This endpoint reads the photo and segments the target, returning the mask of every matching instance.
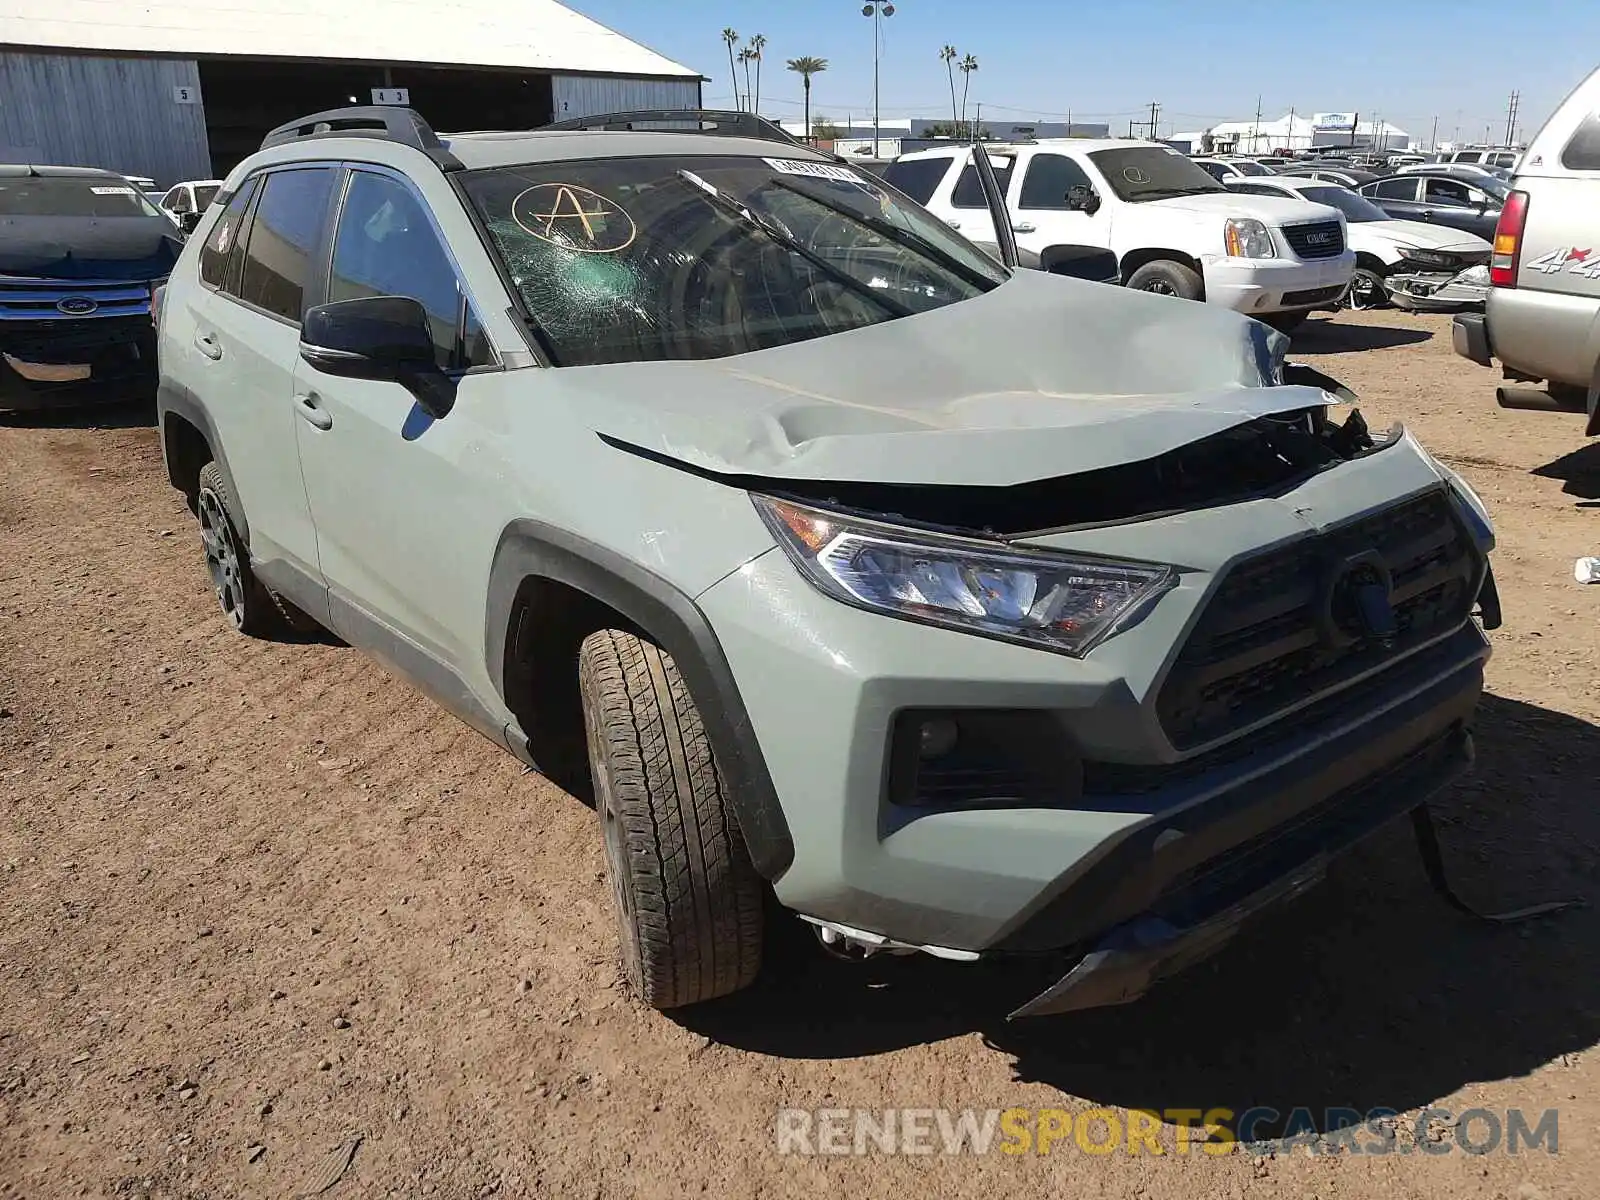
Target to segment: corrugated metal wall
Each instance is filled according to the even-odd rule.
[[[700,81],[696,79],[654,79],[559,75],[552,76],[554,120],[559,121],[606,113],[669,108],[696,108],[700,106]]]
[[[199,98],[199,73],[195,61],[44,53],[0,49],[0,161],[30,161],[60,165],[95,166],[155,178],[162,186],[184,179],[209,178],[211,171],[203,104],[176,102],[175,88],[189,86]]]

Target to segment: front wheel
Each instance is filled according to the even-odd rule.
[[[618,926],[623,973],[638,996],[653,1009],[672,1009],[729,994],[753,983],[762,961],[764,889],[738,829],[701,717],[672,658],[655,645],[616,629],[590,634],[579,651],[580,687],[595,795]]]
[[[1203,281],[1199,274],[1181,263],[1170,260],[1156,260],[1137,268],[1128,278],[1125,285],[1129,289],[1154,293],[1189,300],[1198,300],[1202,297]]]
[[[1361,311],[1380,309],[1390,306],[1389,296],[1381,274],[1369,268],[1357,267],[1354,272],[1350,286],[1344,299],[1344,305],[1352,310]]]

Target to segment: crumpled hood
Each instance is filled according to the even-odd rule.
[[[1327,403],[1320,388],[1265,386],[1288,343],[1281,334],[1226,309],[1021,270],[984,297],[847,333],[716,360],[633,363],[567,368],[553,372],[582,418],[608,439],[714,473],[785,479],[1001,486],[1149,458],[1266,414]]]
[[[1416,221],[1388,220],[1357,223],[1351,226],[1351,230],[1371,231],[1398,246],[1409,248],[1436,250],[1465,254],[1488,254],[1493,250],[1490,241],[1458,229]]]
[[[167,277],[183,246],[176,229],[166,217],[0,217],[0,274],[40,278],[143,281]]]

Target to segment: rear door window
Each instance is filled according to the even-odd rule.
[[[1393,178],[1377,182],[1370,194],[1386,199],[1403,200],[1416,200],[1418,181],[1414,179]]]
[[[881,173],[884,179],[912,199],[925,206],[931,201],[939,185],[947,173],[953,160],[950,156],[906,161],[897,161],[887,165]]]
[[[963,169],[953,193],[952,204],[955,208],[970,209],[986,209],[987,205],[976,166],[969,162]],[[991,156],[991,163],[997,183],[1002,194],[1007,193],[1015,159]]]
[[[1563,149],[1561,159],[1562,165],[1569,170],[1600,171],[1600,113],[1591,113],[1579,126]]]
[[[269,313],[298,324],[302,318],[305,288],[312,274],[312,256],[322,232],[335,179],[333,167],[280,170],[267,175],[248,235],[238,296],[242,299]]]
[[[236,291],[238,270],[240,233],[252,198],[259,182],[259,176],[248,178],[235,194],[213,228],[200,254],[199,272],[202,282],[210,287],[226,291]]]

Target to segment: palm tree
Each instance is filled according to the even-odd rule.
[[[752,57],[756,65],[755,88],[753,95],[752,112],[759,114],[760,86],[761,67],[763,59],[763,51],[767,41],[764,35],[756,34],[750,40],[749,45]]]
[[[965,124],[967,112],[967,104],[970,87],[970,75],[979,69],[978,58],[968,53],[958,65],[964,76],[961,106],[961,119]],[[975,131],[968,125],[969,137],[975,138]]]
[[[755,53],[747,47],[739,51],[739,62],[743,64],[746,84],[745,94],[748,101],[752,97],[750,74],[750,63],[755,57]],[[754,111],[753,105],[751,111]]]
[[[954,65],[959,53],[956,47],[946,44],[940,52],[940,58],[946,65],[952,103],[952,128],[959,123],[959,115],[957,111],[954,75]]]
[[[787,69],[802,75],[805,95],[805,128],[809,139],[812,132],[810,115],[812,80],[812,76],[827,69],[829,63],[826,59],[810,56],[805,56],[787,60]]]
[[[730,64],[730,75],[733,85],[736,109],[742,110],[743,104],[738,85],[737,72],[734,56],[734,48],[739,40],[739,34],[731,27],[725,27],[721,35],[726,46]]]

